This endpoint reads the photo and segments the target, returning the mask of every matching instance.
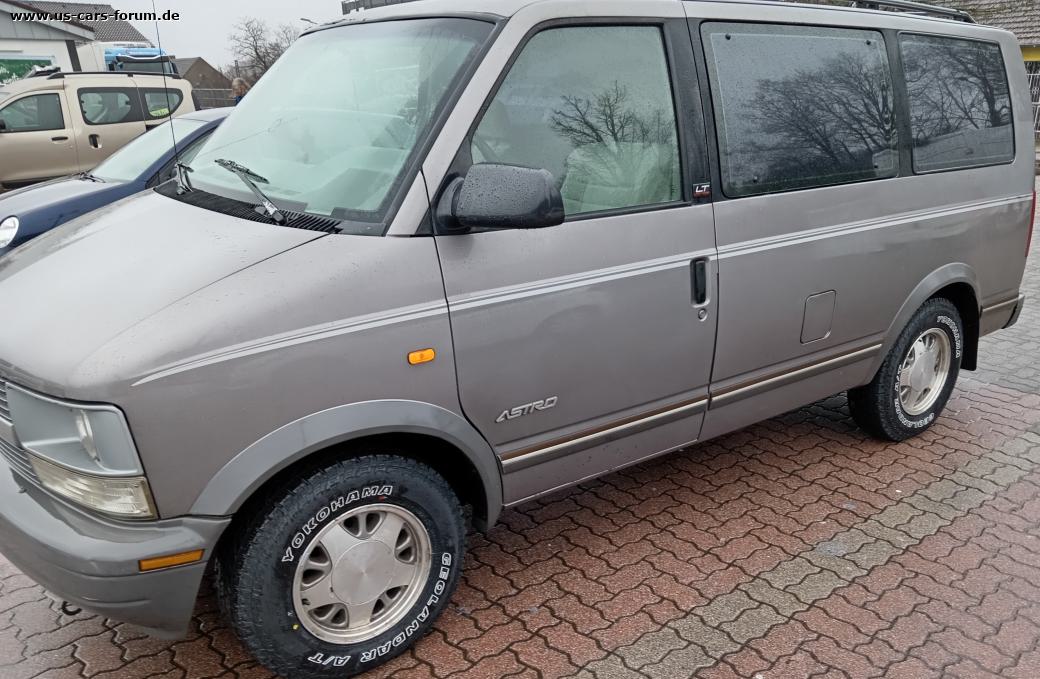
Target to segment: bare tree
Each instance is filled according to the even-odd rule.
[[[564,106],[552,112],[551,125],[555,131],[568,139],[575,148],[591,144],[629,142],[645,144],[657,144],[668,143],[674,135],[674,125],[661,110],[654,110],[649,116],[643,115],[627,105],[629,94],[627,88],[616,81],[612,88],[599,93],[592,99],[567,95],[562,98]]]
[[[871,168],[873,154],[894,147],[895,121],[892,112],[892,95],[885,64],[877,60],[865,60],[856,55],[843,53],[815,69],[801,69],[784,78],[760,80],[748,110],[772,148],[759,148],[754,155],[785,163],[807,164],[836,171],[840,168],[856,167]],[[795,149],[804,149],[800,155]]]
[[[553,110],[550,125],[557,134],[568,141],[573,151],[568,157],[564,184],[576,186],[592,184],[617,187],[619,191],[634,190],[641,200],[656,202],[674,199],[678,194],[679,162],[674,141],[676,131],[674,117],[663,109],[638,106],[631,102],[629,90],[616,80],[612,86],[588,98],[570,95],[562,96],[562,107]],[[575,188],[572,192],[581,194],[581,189]]]
[[[920,141],[971,128],[978,129],[999,127],[1007,124],[1010,114],[1010,97],[998,48],[982,43],[940,41],[926,37],[919,37],[914,39],[905,55],[906,76],[911,100],[911,116]]]
[[[254,82],[264,74],[298,37],[299,33],[293,26],[282,24],[272,30],[261,18],[247,17],[240,20],[229,37],[232,52],[236,58],[235,67],[224,66],[225,73],[234,77],[243,77]],[[226,73],[229,69],[233,74]]]

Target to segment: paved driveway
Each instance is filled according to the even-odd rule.
[[[1032,300],[1015,329],[984,340],[981,371],[963,374],[946,413],[926,435],[900,445],[882,444],[865,438],[850,422],[844,397],[836,397],[714,441],[509,512],[489,537],[473,537],[464,578],[450,611],[415,649],[372,677],[599,677],[804,679],[808,677],[1040,677],[1040,238],[1036,239],[1025,287]],[[268,677],[237,644],[207,596],[200,604],[191,637],[178,643],[159,642],[97,617],[62,615],[32,582],[0,558],[0,677],[113,677]]]

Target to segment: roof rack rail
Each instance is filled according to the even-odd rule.
[[[31,78],[48,77],[53,74],[60,71],[60,67],[56,66],[49,66],[45,67],[35,67],[23,76],[26,78]]]
[[[917,14],[930,15],[970,23],[976,23],[972,15],[965,11],[953,8],[908,0],[852,0],[850,7],[879,10],[885,8],[894,9]]]
[[[180,74],[176,74],[156,72],[132,71],[121,70],[119,71],[85,71],[65,72],[59,71],[48,76],[48,79],[61,79],[70,76],[93,75],[124,75],[129,77],[140,76],[156,76],[160,77],[164,76],[168,79],[173,79],[178,80],[183,78]]]

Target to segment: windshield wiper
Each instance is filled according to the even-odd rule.
[[[78,175],[79,178],[93,182],[100,183],[104,181],[89,172],[83,172]]]
[[[239,177],[255,195],[266,213],[277,225],[284,226],[288,223],[287,218],[259,188],[256,183],[270,184],[268,180],[262,176],[255,173],[241,164],[225,159],[215,159],[215,163]]]
[[[177,184],[178,184],[178,195],[194,191],[194,189],[190,181],[189,174],[195,170],[185,163],[177,162],[175,165]]]

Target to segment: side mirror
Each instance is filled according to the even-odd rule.
[[[459,232],[474,228],[505,229],[528,229],[549,227],[561,224],[565,216],[563,200],[552,174],[547,170],[500,164],[478,164],[472,166],[464,178],[458,178],[447,187],[438,204],[438,221],[449,232]]]
[[[1,117],[0,119],[0,133],[8,131],[8,128],[6,123]]]

